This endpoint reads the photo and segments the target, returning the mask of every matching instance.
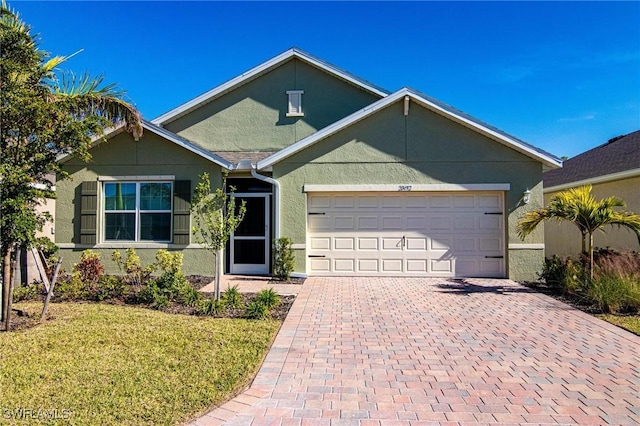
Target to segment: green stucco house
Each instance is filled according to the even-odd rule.
[[[56,240],[69,267],[86,248],[101,252],[108,268],[112,250],[134,247],[143,260],[151,262],[160,247],[184,252],[186,274],[214,274],[211,254],[198,245],[191,234],[190,201],[201,172],[209,172],[214,183],[221,186],[223,173],[228,173],[227,184],[236,187],[236,197],[247,201],[247,216],[225,250],[225,274],[270,274],[272,240],[285,235],[294,241],[297,275],[479,277],[534,278],[544,259],[543,228],[522,242],[515,233],[515,223],[525,211],[543,206],[542,171],[562,166],[560,159],[408,87],[390,93],[300,50],[293,48],[143,125],[145,134],[138,140],[118,129],[108,134],[106,140],[92,147],[90,163],[71,157],[61,160],[72,178],[57,183]]]

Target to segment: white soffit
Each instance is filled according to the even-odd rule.
[[[561,167],[562,161],[555,157],[506,134],[481,123],[470,117],[439,104],[408,88],[403,88],[336,122],[258,162],[257,167],[261,170],[274,164],[292,155],[325,138],[330,136],[386,107],[407,97],[430,110],[452,120],[530,157],[549,167],[556,168]]]
[[[317,58],[297,48],[292,48],[279,55],[220,85],[152,120],[153,124],[162,126],[184,115],[198,107],[211,101],[223,94],[280,65],[293,58],[299,59],[355,85],[364,89],[381,97],[388,96],[388,92],[351,74]]]

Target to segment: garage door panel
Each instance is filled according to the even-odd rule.
[[[354,250],[355,248],[355,243],[354,238],[352,238],[334,237],[334,250]]]
[[[428,219],[428,225],[427,230],[432,231],[448,231],[452,230],[452,221],[451,217],[445,216],[436,216]]]
[[[443,276],[477,276],[500,277],[505,275],[503,193],[494,192],[471,192],[465,193],[317,193],[309,194],[308,238],[309,270],[312,275],[386,275]]]
[[[402,266],[403,262],[402,259],[381,259],[381,272],[386,273],[398,273],[403,272]]]
[[[334,259],[334,271],[338,273],[351,273],[355,272],[355,260],[351,258],[343,258],[339,259]]]
[[[408,251],[426,251],[427,249],[427,239],[425,238],[413,238],[409,237],[405,239],[405,249]]]
[[[357,271],[359,272],[366,273],[379,272],[379,263],[378,259],[358,259],[357,262],[358,267]]]
[[[376,216],[362,216],[358,217],[358,230],[376,230],[379,228],[378,221],[378,217]]]
[[[406,262],[406,272],[413,273],[428,273],[427,264],[427,259],[408,259]]]
[[[352,209],[355,205],[355,201],[353,196],[336,196],[334,200],[334,205],[336,209],[341,209],[345,208]]]
[[[327,237],[312,237],[310,240],[310,245],[312,250],[330,250],[331,246],[331,238]]]
[[[328,231],[332,229],[332,225],[330,217],[315,215],[313,215],[308,217],[308,227],[311,232],[317,232]]]
[[[382,216],[381,226],[383,230],[403,230],[403,217],[399,215],[397,216]]]
[[[370,251],[377,251],[379,246],[377,237],[359,237],[358,240],[358,250],[365,251],[369,250]]]
[[[336,216],[334,220],[334,229],[339,231],[344,230],[354,230],[354,217],[352,216]]]
[[[380,240],[382,240],[382,250],[385,251],[401,251],[402,249],[402,241],[400,237],[396,237],[388,238],[384,237]]]
[[[320,258],[311,258],[310,261],[310,268],[312,273],[327,273],[331,272],[331,263],[330,259]]]

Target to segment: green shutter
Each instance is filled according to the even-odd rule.
[[[191,193],[191,181],[174,181],[174,187],[173,210],[173,244],[180,245],[188,245],[190,242],[190,232],[191,234],[190,223]]]
[[[80,234],[79,243],[85,245],[95,245],[97,242],[97,213],[98,181],[86,181],[81,183],[81,197],[80,220]]]

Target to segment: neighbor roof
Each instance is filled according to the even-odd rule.
[[[199,107],[234,89],[239,86],[277,67],[294,58],[301,60],[352,84],[381,97],[388,95],[389,92],[377,86],[350,73],[336,67],[312,55],[297,48],[293,47],[279,55],[224,83],[197,97],[152,120],[152,123],[161,126],[169,123]]]
[[[556,168],[562,166],[562,160],[548,153],[522,141],[465,113],[414,90],[409,88],[403,88],[344,118],[293,144],[258,162],[257,169],[265,169],[319,141],[326,138],[388,106],[407,97],[428,109],[436,113],[444,116],[492,139],[541,162],[547,167]]]
[[[562,169],[554,170],[544,173],[543,178],[545,189],[575,182],[586,181],[594,178],[636,170],[640,174],[640,130],[629,134],[609,140],[608,142],[565,161]]]

